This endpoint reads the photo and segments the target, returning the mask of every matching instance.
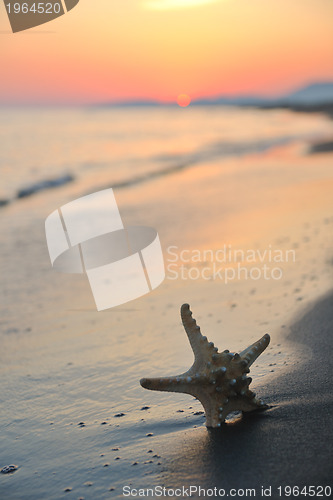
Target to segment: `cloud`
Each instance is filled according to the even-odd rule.
[[[188,8],[207,5],[208,4],[216,3],[221,0],[145,0],[143,3],[143,7],[150,10],[170,10]]]

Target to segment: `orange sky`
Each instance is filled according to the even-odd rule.
[[[0,4],[0,102],[96,102],[137,98],[175,101],[179,94],[188,94],[192,98],[222,94],[243,93],[278,94],[313,81],[333,80],[333,0],[80,0],[79,4],[69,13],[45,25],[12,35],[3,3]]]

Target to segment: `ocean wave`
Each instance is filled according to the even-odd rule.
[[[248,142],[231,142],[221,141],[208,144],[196,150],[180,154],[180,153],[171,154],[167,153],[163,154],[155,155],[147,159],[148,162],[161,165],[157,169],[137,175],[118,180],[108,185],[115,189],[122,189],[146,182],[165,176],[174,174],[185,169],[193,167],[199,164],[224,158],[264,152],[275,147],[282,146],[304,137],[294,136],[289,135],[280,137]],[[14,201],[23,198],[32,196],[40,192],[62,186],[76,179],[72,174],[64,174],[56,178],[40,180],[24,187],[18,190],[14,198],[10,199],[4,198],[0,200],[0,208],[5,206]],[[99,188],[94,187],[94,192],[107,187],[105,184]],[[86,169],[87,163],[81,165]]]
[[[56,178],[49,179],[45,179],[34,183],[18,190],[15,197],[12,199],[6,198],[0,199],[0,207],[3,207],[16,200],[19,199],[31,196],[39,192],[46,190],[55,188],[60,187],[70,182],[74,181],[74,176],[70,174],[65,174],[67,175],[62,175]]]
[[[163,164],[168,163],[168,165],[153,171],[119,181],[115,182],[108,186],[103,185],[98,189],[104,189],[107,187],[111,187],[115,189],[120,189],[151,181],[157,178],[164,177],[205,162],[230,157],[264,152],[275,147],[286,145],[300,138],[295,136],[287,136],[277,138],[252,142],[243,143],[217,142],[209,145],[196,151],[182,154],[162,154],[151,157],[149,161]]]

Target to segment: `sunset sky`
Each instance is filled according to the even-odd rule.
[[[315,81],[333,80],[333,0],[80,0],[79,4],[67,14],[44,25],[16,34],[11,33],[8,19],[2,0],[0,4],[0,103],[79,103],[112,101],[132,99],[157,99],[163,101],[176,101],[179,94],[188,94],[192,100],[198,97],[225,94],[249,94],[276,95]]]

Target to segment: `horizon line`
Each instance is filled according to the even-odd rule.
[[[333,85],[333,80],[312,80],[291,88],[289,92],[279,93],[269,96],[258,93],[226,93],[214,94],[213,96],[205,95],[191,99],[190,105],[208,105],[212,104],[219,105],[237,105],[242,103],[234,102],[244,100],[246,105],[246,100],[255,102],[257,100],[257,104],[272,103],[283,103],[283,99],[287,99],[295,93],[306,89],[309,87],[319,85]],[[0,106],[10,107],[23,106],[51,106],[90,107],[107,106],[111,107],[142,106],[179,107],[177,100],[177,96],[171,100],[137,97],[128,98],[121,98],[113,100],[93,101],[78,102],[65,100],[63,101],[52,100],[46,101],[11,101],[13,102],[0,101]]]

